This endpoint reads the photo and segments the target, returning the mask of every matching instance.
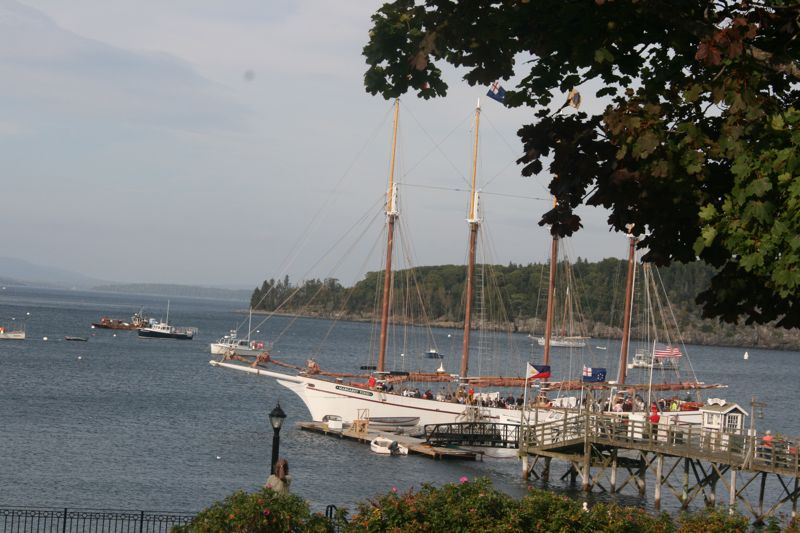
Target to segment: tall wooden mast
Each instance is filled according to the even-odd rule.
[[[389,179],[389,185],[387,191],[386,211],[387,221],[387,244],[382,301],[380,343],[377,371],[382,373],[385,368],[385,363],[389,310],[391,291],[393,240],[394,225],[398,214],[396,203],[396,185],[394,181],[394,175],[396,155],[397,133],[399,113],[399,99],[395,99],[395,103],[392,146]]]
[[[471,319],[473,299],[473,283],[477,237],[480,220],[478,216],[478,193],[476,189],[477,164],[480,115],[480,100],[478,100],[475,113],[475,133],[473,155],[473,166],[469,215],[468,221],[469,225],[469,248],[466,283],[466,298],[462,355],[460,370],[460,377],[467,377],[468,373],[471,326]]]
[[[628,267],[626,281],[626,287],[623,330],[621,348],[619,360],[618,382],[620,385],[625,384],[628,352],[632,314],[633,285],[635,270],[635,251],[636,237],[632,234],[633,225],[628,225],[628,232],[629,244]]]
[[[545,338],[543,360],[544,365],[550,365],[550,355],[552,331],[554,314],[555,294],[555,283],[558,252],[558,237],[554,234],[552,238],[551,250],[549,280],[545,332]],[[557,207],[557,199],[553,198],[553,207]]]

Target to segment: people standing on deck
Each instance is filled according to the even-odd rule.
[[[759,448],[759,455],[763,458],[768,460],[772,460],[773,456],[773,437],[770,430],[767,430],[761,440],[761,444]]]
[[[651,403],[650,411],[651,413],[649,417],[650,427],[651,434],[653,438],[657,438],[658,430],[658,425],[660,420],[660,416],[656,402]]]

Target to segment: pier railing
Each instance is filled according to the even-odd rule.
[[[698,458],[734,465],[752,470],[781,472],[798,477],[800,473],[800,462],[797,439],[774,439],[768,444],[764,443],[763,436],[751,435],[744,430],[730,431],[703,428],[696,424],[682,422],[653,424],[648,419],[640,420],[596,413],[565,414],[561,419],[524,427],[523,433],[523,448],[532,451],[545,451],[579,445],[587,441],[593,444],[605,444],[616,447],[640,449],[669,455]]]

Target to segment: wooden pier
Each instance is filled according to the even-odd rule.
[[[717,489],[721,486],[727,494],[727,506],[732,512],[739,504],[760,523],[779,512],[784,505],[791,505],[791,517],[797,516],[797,503],[800,496],[800,465],[796,441],[774,440],[766,447],[762,437],[750,431],[729,432],[702,428],[698,424],[670,423],[651,424],[648,420],[627,419],[611,414],[564,412],[564,416],[559,420],[524,427],[520,454],[523,464],[523,475],[549,481],[551,460],[568,462],[569,469],[562,479],[569,476],[574,483],[579,476],[584,491],[599,490],[613,494],[630,487],[643,497],[647,494],[647,472],[654,479],[653,488],[654,506],[659,510],[665,489],[674,495],[683,509],[700,498],[707,507],[717,505]],[[765,508],[765,495],[768,488],[779,495],[771,506]]]
[[[368,444],[376,437],[381,436],[391,439],[408,448],[410,454],[419,454],[435,459],[460,459],[475,460],[482,457],[482,453],[454,447],[434,446],[427,444],[425,440],[407,435],[394,433],[370,427],[369,424],[355,424],[349,427],[340,429],[331,429],[325,422],[302,422],[297,425],[303,430],[319,433],[335,437],[352,440]]]

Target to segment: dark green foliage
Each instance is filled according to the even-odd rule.
[[[714,509],[682,514],[674,519],[665,513],[653,515],[633,507],[622,507],[615,504],[598,504],[585,508],[581,502],[556,493],[532,489],[520,501],[494,489],[486,477],[471,482],[465,477],[457,484],[447,484],[441,487],[425,484],[419,490],[400,494],[394,489],[388,493],[359,503],[352,517],[347,519],[348,510],[339,510],[332,521],[318,513],[310,513],[308,503],[294,495],[280,495],[266,488],[251,494],[239,491],[203,511],[189,525],[172,528],[174,533],[218,533],[237,532],[260,533],[326,533],[336,531],[351,533],[423,533],[444,531],[458,533],[710,533],[746,532],[751,530],[748,519],[740,514],[729,514],[726,510]],[[776,532],[798,532],[797,522],[770,518],[763,531]]]
[[[299,286],[293,285],[286,280],[277,283],[273,280],[265,281],[261,288],[254,291],[251,299],[254,309],[329,316],[344,311],[348,316],[366,318],[375,316],[376,295],[383,282],[383,272],[371,272],[353,287],[346,289],[335,280],[310,280]],[[620,323],[622,295],[626,262],[618,259],[606,259],[596,263],[579,261],[572,267],[585,320],[618,327]],[[491,267],[494,283],[502,293],[507,313],[506,321],[521,321],[544,316],[548,278],[547,265],[540,264],[518,265],[510,264],[506,266],[497,265]],[[414,270],[422,300],[426,303],[429,318],[434,321],[452,322],[463,321],[465,266],[445,265],[421,267]],[[696,295],[707,287],[713,273],[711,267],[698,263],[684,265],[676,264],[660,270],[669,299],[676,305],[680,315],[696,319],[699,313],[693,302]],[[404,279],[406,270],[395,273],[396,280]]]
[[[639,509],[599,503],[584,511],[581,502],[551,492],[532,490],[519,501],[495,490],[487,479],[481,479],[471,482],[462,479],[462,483],[446,485],[440,488],[424,485],[419,491],[400,494],[393,492],[370,501],[359,504],[356,512],[348,524],[347,531],[356,533],[379,532],[431,532],[435,531],[489,533],[557,532],[612,533],[712,533],[747,531],[748,523],[745,517],[714,511],[683,515],[675,522],[665,512],[654,516]]]
[[[323,515],[311,513],[307,502],[297,496],[290,494],[279,494],[268,488],[255,493],[248,493],[238,491],[200,513],[189,525],[172,528],[172,533],[217,533],[221,532],[276,533],[328,533],[331,529],[329,521]]]
[[[715,268],[711,284],[698,298],[705,315],[733,323],[743,316],[748,323],[800,327],[800,132],[800,4],[795,0],[756,2],[733,0],[589,0],[486,1],[397,0],[382,5],[372,17],[373,27],[363,52],[368,65],[365,81],[366,91],[391,99],[411,91],[424,98],[445,96],[448,88],[442,77],[441,63],[462,67],[466,83],[487,87],[496,80],[519,80],[506,83],[506,105],[530,107],[530,122],[519,129],[521,148],[519,160],[523,177],[546,172],[557,206],[542,214],[540,224],[549,226],[554,235],[569,236],[582,226],[575,209],[584,204],[609,209],[608,225],[622,232],[632,223],[647,260],[660,266],[700,259]],[[584,102],[605,97],[602,105],[584,106],[580,112],[558,113],[567,105],[552,98],[575,87],[582,88]]]

